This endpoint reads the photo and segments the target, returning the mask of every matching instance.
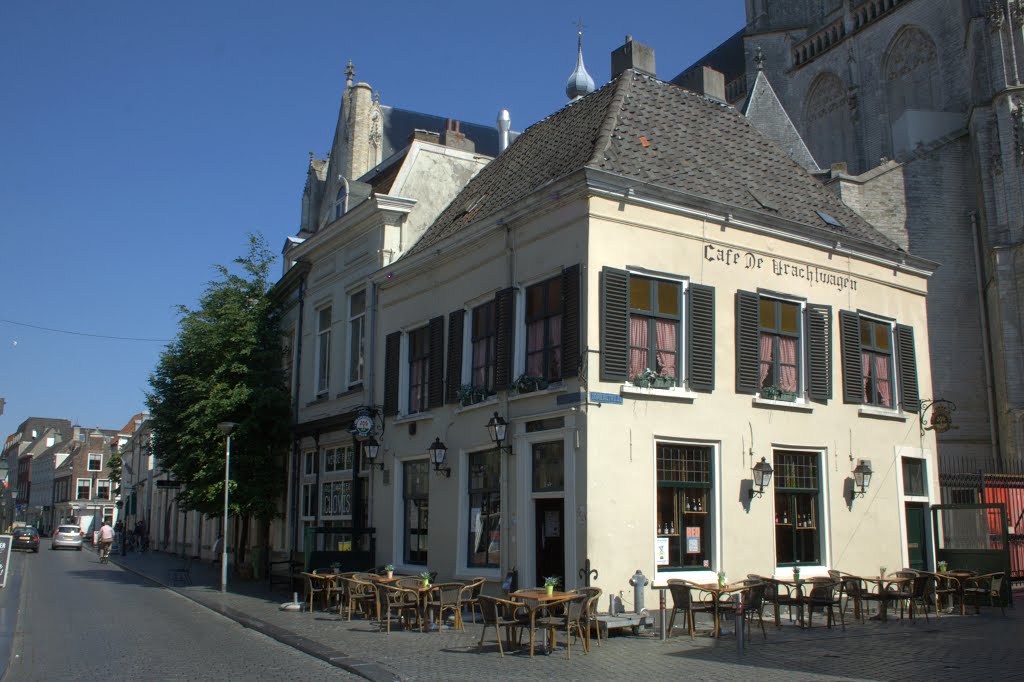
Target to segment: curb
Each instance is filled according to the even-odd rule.
[[[224,617],[234,621],[246,628],[256,631],[281,643],[373,682],[398,682],[401,678],[375,662],[361,660],[275,625],[259,620],[233,608],[194,596],[167,584],[133,567],[124,564],[119,561],[120,556],[111,555],[110,561],[122,569],[146,579]]]

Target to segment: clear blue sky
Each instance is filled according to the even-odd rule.
[[[0,396],[6,399],[0,438],[29,416],[65,418],[89,427],[119,428],[144,407],[144,394],[163,342],[104,339],[92,335],[168,340],[177,333],[176,305],[193,305],[213,274],[212,264],[226,264],[244,252],[247,231],[264,233],[275,252],[296,229],[309,150],[323,157],[331,144],[348,58],[354,61],[357,77],[379,91],[382,103],[493,126],[498,110],[509,108],[514,129],[521,130],[565,104],[564,84],[575,64],[575,17],[583,14],[585,64],[599,86],[609,79],[610,52],[622,44],[627,33],[655,49],[659,76],[668,80],[743,26],[743,0],[645,2],[536,2],[361,3],[334,1],[229,0],[168,2],[49,0],[0,2],[0,320],[75,332],[70,335],[0,322]]]

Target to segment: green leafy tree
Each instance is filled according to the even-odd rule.
[[[265,546],[269,537],[269,522],[277,512],[277,504],[285,486],[285,462],[289,442],[290,400],[282,368],[282,353],[278,312],[267,296],[274,257],[261,236],[250,234],[247,254],[235,260],[235,270],[215,265],[218,277],[209,282],[195,309],[180,306],[181,320],[176,338],[164,351],[150,380],[151,390],[146,397],[153,425],[152,448],[162,468],[184,484],[177,501],[186,509],[212,516],[223,514],[225,436],[216,426],[221,422],[237,422],[231,441],[230,512],[240,518],[234,542],[238,566],[243,563],[250,520],[260,521],[260,543]]]

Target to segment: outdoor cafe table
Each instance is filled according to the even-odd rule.
[[[960,615],[965,615],[964,592],[965,583],[972,578],[977,577],[976,573],[965,571],[954,571],[956,570],[943,573],[936,573],[935,575],[941,578],[952,582],[953,587],[955,590],[955,594],[960,606]]]
[[[879,597],[880,609],[880,615],[871,618],[878,618],[882,621],[887,621],[887,616],[888,604],[890,600],[890,590],[894,585],[898,589],[904,587],[909,583],[913,583],[913,578],[906,577],[902,578],[893,576],[865,577],[858,576],[859,579],[866,583],[875,585],[877,593]]]
[[[733,598],[737,594],[749,589],[750,585],[745,585],[738,583],[734,583],[722,585],[715,583],[708,583],[706,584],[696,584],[692,586],[702,592],[708,593],[714,597],[712,601],[714,608],[714,637],[719,637],[720,633],[720,608],[723,606],[734,606]]]
[[[536,613],[540,609],[567,601],[579,595],[572,592],[553,591],[549,593],[543,588],[535,588],[531,589],[524,589],[511,593],[509,597],[523,601],[529,612],[530,646],[530,655],[534,656],[535,627]],[[549,654],[554,645],[553,640],[551,645],[545,644],[545,651]],[[555,635],[552,630],[552,641]]]

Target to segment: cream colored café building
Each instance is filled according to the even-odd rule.
[[[617,594],[637,569],[660,584],[673,577],[699,582],[761,575],[815,575],[834,568],[857,574],[934,564],[928,504],[938,501],[934,435],[920,428],[920,401],[932,397],[926,313],[927,281],[938,265],[907,253],[840,201],[728,105],[628,68],[599,89],[534,125],[476,176],[405,255],[370,277],[377,323],[370,380],[382,400],[385,428],[369,504],[380,562],[395,563],[396,570],[499,579],[514,568],[523,587],[560,575],[568,588],[582,584],[586,567],[598,571],[590,582]],[[507,437],[496,446],[485,426],[493,420],[508,423]],[[773,472],[767,486],[755,485],[753,469],[763,461]],[[857,467],[873,472],[865,487],[854,482]]]

